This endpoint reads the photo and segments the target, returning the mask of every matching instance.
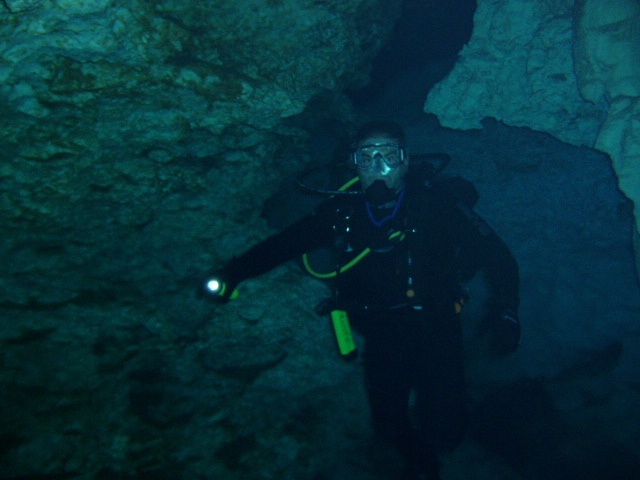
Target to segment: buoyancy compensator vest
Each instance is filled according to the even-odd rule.
[[[414,258],[415,248],[412,241],[406,242],[407,236],[413,236],[421,227],[413,214],[405,215],[403,223],[384,230],[382,241],[371,238],[371,244],[362,244],[354,248],[350,238],[353,231],[353,205],[364,201],[356,200],[356,196],[362,193],[356,176],[336,190],[326,189],[311,189],[300,180],[299,184],[307,190],[332,196],[348,195],[352,198],[346,202],[336,202],[333,229],[335,233],[333,256],[328,256],[324,251],[324,269],[318,269],[316,252],[303,255],[303,263],[307,271],[317,278],[337,280],[348,278],[349,271],[362,262],[366,262],[367,257],[382,251],[381,243],[386,243],[389,249],[402,248],[406,256],[406,265],[394,269],[405,276],[405,296],[403,304],[418,309],[423,309],[424,299],[419,297],[420,287],[415,284],[417,276],[413,270],[421,265],[415,265]],[[406,179],[410,189],[410,196],[415,193],[419,196],[427,192],[450,204],[462,204],[471,210],[478,200],[479,196],[474,184],[461,177],[445,177],[440,174],[451,160],[447,154],[427,154],[412,157]],[[334,281],[334,297],[322,303],[318,310],[330,314],[339,350],[343,358],[351,359],[358,355],[352,335],[347,310],[354,308],[353,304],[345,305],[339,291],[342,281]],[[464,302],[462,295],[455,303],[455,310],[459,313]],[[433,160],[440,165],[435,165],[429,160]],[[394,307],[385,304],[384,308]]]

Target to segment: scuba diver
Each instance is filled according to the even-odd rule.
[[[319,205],[312,213],[233,259],[205,284],[205,290],[217,300],[226,301],[237,296],[236,286],[242,281],[259,275],[295,257],[327,246],[336,252],[337,266],[335,271],[319,277],[331,277],[335,290],[333,298],[324,305],[324,311],[331,314],[341,353],[352,357],[356,347],[350,335],[350,325],[360,332],[364,340],[363,366],[373,425],[376,433],[396,447],[406,461],[405,479],[438,479],[440,466],[439,454],[453,449],[462,441],[468,421],[463,353],[463,335],[460,313],[466,298],[461,285],[482,269],[490,290],[483,326],[495,355],[514,353],[520,342],[518,266],[508,247],[488,225],[471,208],[477,199],[477,192],[471,183],[461,178],[441,179],[408,172],[411,160],[407,154],[403,128],[395,122],[373,121],[362,126],[355,136],[349,160],[358,175],[354,182]]]

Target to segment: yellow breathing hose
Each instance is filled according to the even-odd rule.
[[[367,247],[359,254],[347,263],[344,265],[333,271],[325,273],[318,272],[313,269],[308,258],[308,254],[303,254],[302,259],[306,270],[315,277],[321,279],[326,279],[333,278],[340,274],[345,272],[357,264],[372,251],[371,248]],[[388,238],[390,241],[400,236],[399,241],[404,240],[405,234],[400,231],[395,231]]]

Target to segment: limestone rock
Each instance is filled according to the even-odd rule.
[[[480,128],[480,119],[491,117],[514,126],[525,126],[550,133],[560,139],[576,145],[593,145],[604,116],[602,108],[584,101],[577,87],[572,58],[573,23],[572,18],[573,0],[560,0],[533,2],[522,0],[486,0],[479,1],[474,21],[474,30],[470,42],[463,48],[456,66],[449,76],[429,93],[424,110],[436,114],[444,126],[461,129]]]
[[[590,0],[584,0],[577,3],[575,22],[575,68],[581,95],[587,100],[597,104],[610,101],[618,97],[640,97],[640,4],[633,0],[616,0],[605,2]]]
[[[611,156],[623,191],[637,206],[640,199],[640,146],[637,122],[637,100],[640,95],[640,4],[633,0],[606,2],[595,0],[558,0],[531,2],[524,0],[484,0],[478,2],[473,35],[452,73],[429,93],[424,111],[435,113],[444,126],[463,129],[479,128],[482,118],[491,117],[514,126],[524,126],[551,134],[568,143],[598,148]],[[640,217],[636,212],[636,226],[640,225]]]
[[[334,341],[326,323],[318,321],[312,307],[327,293],[321,285],[298,276],[286,283],[265,279],[252,303],[251,286],[243,285],[244,307],[220,308],[198,296],[204,276],[270,232],[260,214],[264,202],[285,176],[300,168],[307,157],[301,153],[307,135],[290,117],[303,113],[312,98],[341,87],[362,85],[367,79],[366,66],[384,41],[399,12],[400,1],[366,0],[217,0],[205,2],[192,0],[4,0],[0,5],[0,241],[3,261],[0,273],[0,365],[3,370],[0,392],[0,477],[75,476],[79,473],[102,478],[235,478],[228,468],[242,456],[223,447],[245,437],[246,410],[267,396],[265,392],[279,387],[289,406],[282,410],[277,429],[284,432],[309,393],[321,383],[308,374],[312,367],[326,372],[339,359],[331,355]],[[266,427],[260,432],[250,432],[279,462],[256,460],[253,464],[285,469],[296,458],[286,448],[298,444],[277,439],[271,448]],[[204,436],[196,447],[183,425],[193,423]],[[343,378],[332,372],[323,376],[327,391]],[[250,412],[266,422],[273,404]],[[319,451],[320,439],[310,438],[308,451]],[[290,382],[297,382],[300,394],[291,394]],[[283,478],[279,471],[268,471],[267,477]],[[270,291],[290,293],[269,297]],[[295,478],[313,477],[301,471]]]
[[[36,8],[42,4],[45,0],[5,0],[4,3],[6,7],[13,13],[22,11],[29,10]]]
[[[266,227],[258,217],[263,202],[276,187],[282,175],[301,166],[304,156],[286,163],[282,159],[306,138],[303,130],[283,126],[284,119],[303,112],[309,100],[321,92],[366,81],[365,66],[383,42],[399,11],[399,3],[374,0],[311,2],[246,0],[186,1],[98,0],[6,1],[0,25],[0,181],[0,220],[7,235],[1,239],[5,250],[14,254],[1,282],[9,287],[0,296],[9,305],[60,304],[120,283],[134,263],[139,280],[157,277],[163,269],[157,262],[180,254],[162,243],[168,241],[158,227],[173,229],[176,249],[192,242],[217,241],[214,252],[207,251],[201,265],[211,268],[239,250],[241,244],[265,235]],[[152,239],[139,233],[146,230],[156,236]],[[234,232],[227,241],[220,232]],[[243,199],[237,202],[224,201],[232,196]]]
[[[591,0],[580,2],[580,8],[576,23],[576,70],[582,95],[589,101],[608,104],[607,115],[594,146],[610,155],[619,180],[620,189],[635,203],[636,229],[634,235],[637,269],[640,273],[640,246],[638,242],[640,227],[640,116],[640,4],[632,0],[617,0],[605,3]]]

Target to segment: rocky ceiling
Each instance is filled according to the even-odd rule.
[[[480,0],[475,17],[475,26],[471,40],[461,53],[455,68],[448,78],[430,92],[425,105],[425,111],[435,113],[443,125],[460,129],[479,128],[481,118],[492,117],[510,125],[530,127],[535,130],[547,132],[568,143],[594,147],[610,155],[622,190],[637,206],[640,202],[640,48],[640,4],[635,0],[549,0],[533,2],[525,0]],[[636,226],[635,236],[637,272],[640,272],[640,216],[636,206]]]

